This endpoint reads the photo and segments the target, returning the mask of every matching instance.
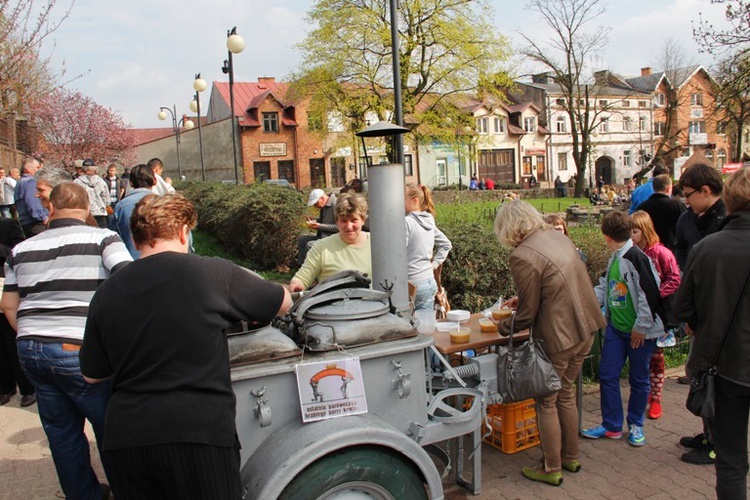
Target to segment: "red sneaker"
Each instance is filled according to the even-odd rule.
[[[652,401],[648,413],[648,417],[651,419],[659,419],[662,415],[662,409],[661,405],[659,401]]]

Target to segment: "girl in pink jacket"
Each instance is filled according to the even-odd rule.
[[[638,210],[631,215],[634,225],[632,232],[632,240],[652,261],[661,281],[659,289],[661,298],[668,312],[666,316],[671,316],[671,297],[680,286],[681,281],[679,268],[674,254],[660,242],[648,212]],[[665,326],[668,330],[664,337],[660,338],[657,342],[657,347],[654,351],[650,363],[650,389],[648,417],[652,419],[659,419],[663,411],[660,402],[665,369],[663,347],[674,345],[674,334],[669,328],[674,325]]]

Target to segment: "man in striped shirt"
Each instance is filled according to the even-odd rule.
[[[85,222],[89,209],[88,195],[83,187],[71,182],[64,182],[56,186],[49,195],[49,226],[48,230],[17,245],[5,265],[6,278],[0,307],[16,331],[19,359],[36,390],[40,418],[47,436],[60,483],[66,498],[93,499],[109,498],[110,490],[106,484],[100,484],[91,466],[88,441],[83,431],[85,418],[91,422],[98,444],[102,442],[104,418],[111,387],[107,384],[89,385],[81,375],[78,356],[83,337],[89,303],[99,285],[114,272],[133,260],[117,234],[109,230],[87,226]],[[109,464],[106,456],[100,453],[106,473]]]

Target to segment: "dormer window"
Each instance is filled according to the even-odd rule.
[[[524,120],[524,131],[527,133],[535,133],[536,131],[536,118],[534,117],[525,117]]]

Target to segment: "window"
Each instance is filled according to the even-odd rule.
[[[522,175],[527,176],[533,175],[532,174],[532,157],[530,156],[523,156],[523,161],[522,165],[523,165]]]
[[[323,127],[323,123],[322,114],[318,112],[308,112],[307,117],[308,129],[311,131],[320,131]]]
[[[706,149],[704,152],[705,155],[708,160],[712,163],[713,163],[713,161],[714,153],[712,149]]]
[[[626,168],[631,166],[631,160],[632,156],[631,154],[631,150],[625,150],[624,149],[622,158],[623,160],[623,164]]]
[[[630,101],[628,100],[623,100],[622,102],[622,106],[625,107],[630,107]]]
[[[725,121],[721,121],[717,122],[717,129],[716,133],[721,135],[725,135],[726,134],[726,130],[727,122]]]
[[[664,106],[665,104],[665,95],[663,94],[656,94],[654,98],[654,101],[655,105],[660,106]]]
[[[648,107],[648,102],[644,100],[639,100],[638,102],[638,106],[644,108]]]
[[[623,130],[626,131],[630,131],[632,130],[632,126],[631,117],[627,116],[623,116]]]
[[[556,104],[559,106],[564,107],[566,102],[564,98],[558,98],[560,99],[556,99]]]
[[[600,106],[603,108],[607,106],[608,104],[608,100],[600,99],[599,102]]]
[[[703,106],[703,103],[702,94],[698,93],[694,93],[696,94],[691,94],[691,106]]]
[[[717,157],[717,168],[721,169],[724,165],[726,161],[726,150],[722,148],[718,150]]]
[[[280,179],[285,179],[290,183],[294,184],[295,180],[294,169],[294,160],[278,160],[278,174]]]
[[[279,131],[278,124],[278,113],[274,112],[263,112],[263,132],[269,132],[276,133]]]
[[[706,133],[706,125],[705,121],[693,121],[689,122],[689,133],[693,134],[702,133]]]
[[[487,134],[488,132],[488,118],[484,117],[486,118],[481,118],[477,119],[477,132],[480,134]]]
[[[640,116],[639,119],[639,126],[638,130],[640,131],[644,131],[647,130],[647,118],[644,116]]]
[[[556,129],[558,133],[565,133],[567,132],[566,121],[565,117],[563,116],[558,116],[556,120]]]
[[[609,120],[608,116],[603,118],[602,117],[598,127],[599,132],[603,133],[607,133],[609,130]]]
[[[412,154],[408,154],[404,156],[404,167],[405,175],[410,176],[414,175],[413,170]]]
[[[567,166],[567,153],[558,153],[558,171],[566,171],[568,167]]]
[[[527,133],[535,133],[536,131],[536,118],[534,117],[525,117],[524,120],[524,131]]]
[[[494,129],[494,133],[497,134],[505,133],[506,129],[506,127],[505,118],[499,117],[494,117],[493,121]]]
[[[654,125],[654,134],[657,136],[663,136],[665,132],[665,122],[655,122]]]

